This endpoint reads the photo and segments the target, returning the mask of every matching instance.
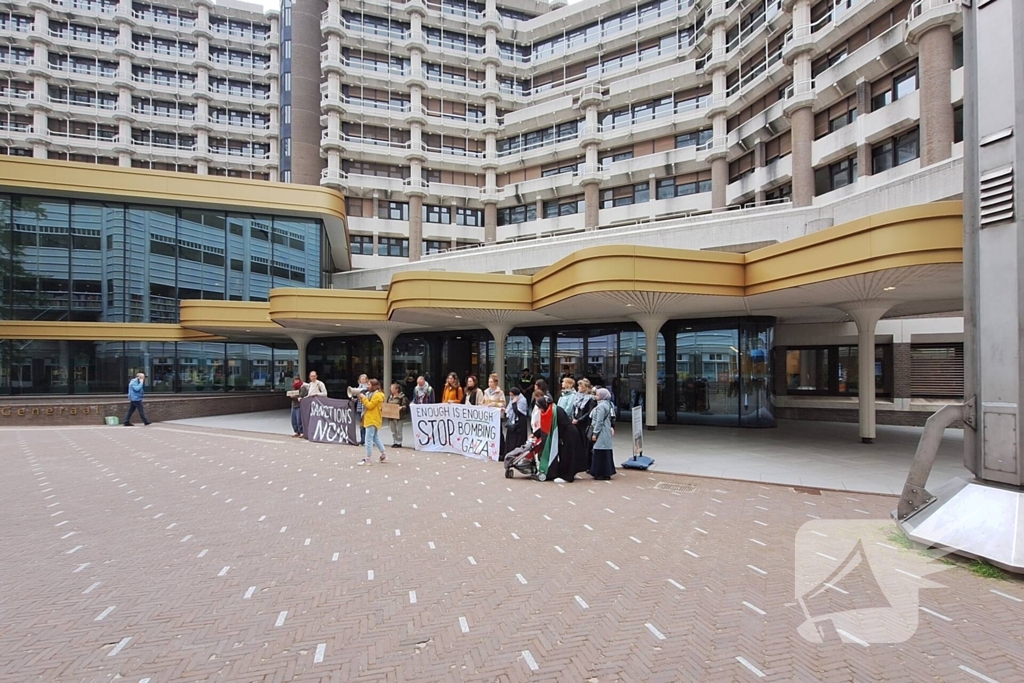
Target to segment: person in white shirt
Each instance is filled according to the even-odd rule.
[[[311,371],[309,374],[308,391],[307,396],[322,396],[326,397],[328,395],[324,383],[318,380],[316,371]]]

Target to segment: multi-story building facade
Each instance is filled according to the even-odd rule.
[[[355,267],[379,266],[460,246],[605,227],[754,205],[806,206],[874,187],[962,153],[962,44],[957,6],[944,0],[762,0],[744,3],[727,0],[584,1],[577,3],[440,1],[302,2],[285,21],[290,55],[320,49],[320,88],[289,92],[292,111],[319,112],[290,127],[291,144],[320,145],[320,159],[306,155],[293,180],[336,187],[348,197]],[[322,8],[319,24],[309,21],[310,7]]]
[[[128,0],[11,0],[0,3],[0,150],[6,154],[265,180],[278,180],[278,115],[279,41],[277,12],[264,13],[258,5],[227,0],[216,4],[211,0],[162,0],[153,3]]]

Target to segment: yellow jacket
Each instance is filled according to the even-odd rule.
[[[365,407],[365,411],[362,420],[362,426],[365,428],[371,426],[377,427],[379,430],[382,426],[382,409],[381,407],[385,400],[383,392],[379,391],[375,391],[367,398],[364,393],[357,396]]]

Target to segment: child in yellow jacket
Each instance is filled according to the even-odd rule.
[[[383,463],[387,460],[384,446],[379,433],[382,426],[382,405],[385,399],[378,380],[370,378],[368,391],[357,395],[365,409],[362,419],[362,425],[364,429],[366,454],[365,458],[359,462],[359,465],[368,465],[372,463],[373,448],[375,444],[380,453],[379,460]]]

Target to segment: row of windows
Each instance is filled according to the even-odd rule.
[[[422,220],[427,223],[446,224],[451,224],[453,212],[455,217],[455,224],[470,226],[483,226],[483,211],[478,209],[459,207],[447,207],[435,205],[422,205]],[[394,220],[409,221],[409,204],[405,202],[389,201],[378,204],[378,217],[385,220]]]
[[[408,256],[409,242],[408,238],[386,237],[379,237],[378,241],[377,254],[381,256]],[[369,235],[351,235],[350,242],[351,253],[355,255],[367,255],[372,256],[374,252],[373,237]],[[422,255],[436,254],[448,251],[453,247],[450,241],[430,240],[423,240],[421,251]]]

